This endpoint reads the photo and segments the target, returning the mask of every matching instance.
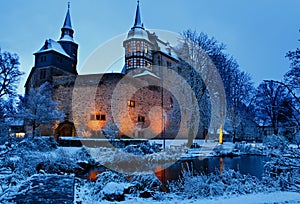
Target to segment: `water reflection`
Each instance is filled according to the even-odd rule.
[[[222,173],[226,169],[233,169],[243,174],[249,174],[255,176],[259,179],[261,179],[264,172],[264,164],[268,159],[264,156],[242,156],[238,157],[232,157],[234,158],[227,157],[221,158],[223,157],[218,157],[200,158],[185,160],[178,161],[164,170],[161,166],[158,166],[155,171],[155,173],[164,186],[168,181],[177,180],[182,174],[183,170],[189,171],[191,174],[196,175],[200,173],[208,174],[212,172],[218,171]]]

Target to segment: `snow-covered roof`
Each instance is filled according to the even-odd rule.
[[[150,41],[149,38],[147,31],[144,28],[144,26],[141,19],[141,14],[139,5],[139,1],[137,4],[136,14],[134,24],[130,31],[129,32],[127,38],[127,40],[132,39],[143,39],[149,41]]]
[[[143,39],[149,41],[150,41],[149,38],[147,31],[143,28],[137,27],[139,28],[132,28],[129,32],[127,38],[127,40],[132,39]]]
[[[43,53],[49,51],[54,51],[59,53],[68,57],[70,57],[65,51],[59,43],[51,39],[48,39],[40,50],[33,54]]]
[[[172,57],[177,60],[181,60],[180,59],[174,51],[174,50],[168,42],[166,43],[159,39],[157,41],[158,46],[160,50],[160,51],[169,56]]]
[[[159,77],[153,73],[147,70],[145,70],[145,71],[139,74],[133,76],[134,78],[139,77],[150,75],[150,76],[160,79],[160,77]]]
[[[63,37],[58,40],[61,41],[69,41],[74,42],[73,36],[72,38],[70,35],[64,35]]]

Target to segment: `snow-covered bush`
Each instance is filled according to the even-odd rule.
[[[21,150],[22,151],[34,151],[45,152],[53,150],[57,148],[57,143],[54,139],[54,137],[36,137],[34,138],[26,138],[22,139],[18,144],[17,142],[17,149]]]
[[[194,176],[192,171],[184,171],[182,177],[178,181],[170,182],[169,187],[170,191],[182,195],[186,198],[202,198],[222,196],[238,195],[243,194],[248,194],[258,192],[268,191],[269,189],[262,184],[257,178],[253,176],[240,174],[240,173],[233,170],[225,170],[223,173],[215,172],[208,175],[202,174],[197,175],[199,176]]]
[[[288,149],[285,153],[287,156],[280,154],[270,157],[270,161],[268,161],[265,165],[266,178],[270,182],[271,182],[282,190],[294,191],[299,192],[300,190],[300,150],[298,149]]]
[[[264,137],[263,142],[263,144],[269,148],[275,149],[281,151],[282,151],[287,148],[288,144],[288,142],[285,137],[281,136],[273,135],[272,136],[268,136]]]
[[[159,150],[159,146],[155,144],[151,144],[150,142],[146,142],[136,145],[130,145],[126,146],[123,150],[128,153],[131,153],[135,155],[143,155],[157,153]]]

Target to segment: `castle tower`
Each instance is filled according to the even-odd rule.
[[[77,56],[78,44],[75,43],[73,37],[74,31],[71,25],[70,6],[69,4],[63,27],[61,29],[61,38],[57,41],[50,39],[45,40],[44,44],[41,49],[34,53],[35,59],[34,65],[26,82],[25,87],[27,92],[30,88],[34,88],[38,87],[42,84],[47,81],[53,84],[53,77],[66,76],[76,76],[78,75],[76,67],[77,65]]]
[[[127,38],[123,43],[123,47],[125,48],[125,74],[135,75],[143,71],[147,70],[152,71],[152,66],[153,62],[151,50],[153,50],[153,45],[149,38],[149,32],[145,30],[144,26],[141,19],[141,15],[139,1],[137,3],[136,13],[133,27],[132,27],[128,33]]]
[[[61,29],[61,36],[58,42],[70,57],[73,61],[72,68],[76,70],[77,60],[77,56],[78,44],[75,43],[73,37],[74,31],[71,24],[70,8],[70,4],[69,2],[67,12],[63,26]]]

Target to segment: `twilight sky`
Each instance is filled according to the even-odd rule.
[[[140,4],[141,8],[142,20],[146,29],[160,29],[178,33],[188,29],[204,32],[227,45],[227,52],[236,58],[242,70],[249,72],[257,86],[263,79],[272,79],[281,80],[282,76],[289,68],[289,63],[285,57],[286,51],[293,50],[299,47],[300,11],[300,0],[294,0],[177,0],[141,0]],[[20,58],[21,68],[25,73],[19,89],[22,93],[25,81],[33,65],[34,59],[33,53],[39,50],[47,38],[58,40],[67,9],[67,0],[0,0],[0,50],[17,53]],[[80,68],[89,55],[102,44],[120,34],[127,33],[133,24],[136,6],[136,0],[71,0],[71,9],[72,25],[75,32],[74,37],[79,46],[79,61],[78,68],[80,74],[85,72]]]

